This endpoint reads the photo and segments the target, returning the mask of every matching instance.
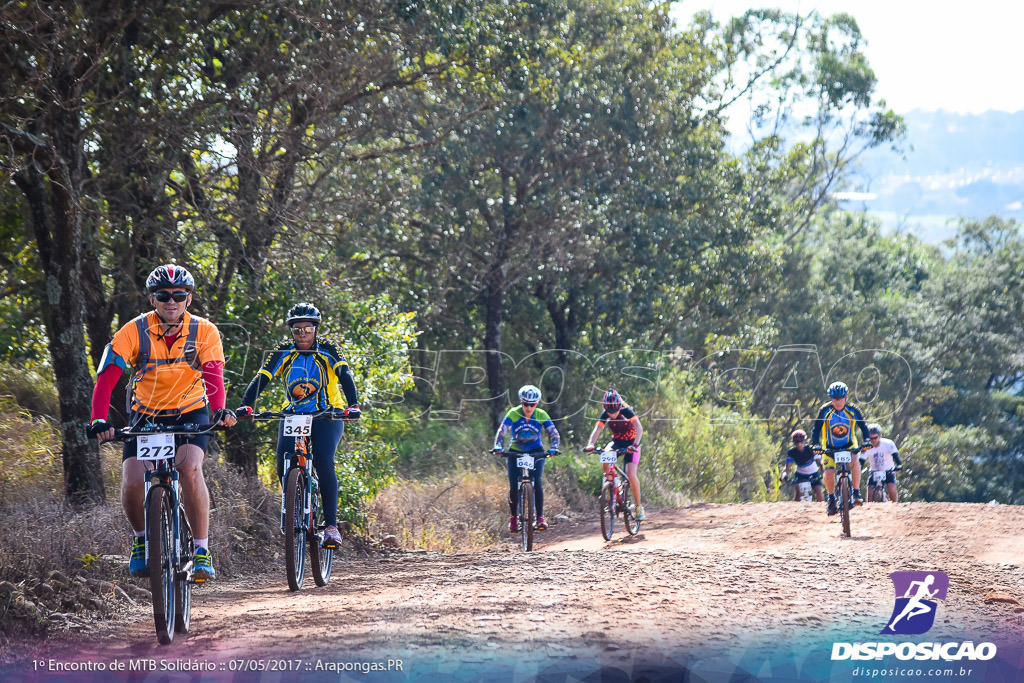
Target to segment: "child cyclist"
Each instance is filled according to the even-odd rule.
[[[622,399],[615,389],[607,389],[602,400],[604,410],[599,418],[584,450],[586,452],[593,452],[599,435],[606,423],[613,437],[611,449],[627,448],[624,457],[625,471],[636,501],[636,518],[640,521],[645,520],[645,512],[641,502],[641,494],[637,471],[641,451],[640,446],[643,430],[639,419],[631,408]],[[603,462],[602,466],[606,475],[613,464]]]

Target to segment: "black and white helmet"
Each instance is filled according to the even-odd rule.
[[[184,288],[191,292],[195,289],[195,281],[191,273],[183,267],[173,264],[167,264],[156,267],[147,278],[146,287],[150,294],[160,289],[171,288]]]
[[[298,322],[310,322],[316,325],[320,325],[321,321],[321,314],[317,307],[311,303],[307,302],[301,302],[294,305],[288,312],[286,321],[287,325],[291,326]]]

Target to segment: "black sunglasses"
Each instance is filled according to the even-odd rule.
[[[527,402],[523,401],[522,404],[525,407],[536,407],[538,404],[535,402]]]
[[[157,301],[166,303],[172,299],[176,302],[183,302],[189,297],[189,292],[176,292],[162,291],[163,290],[152,293]]]

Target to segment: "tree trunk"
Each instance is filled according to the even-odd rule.
[[[490,400],[492,422],[495,428],[503,417],[507,403],[500,399],[507,394],[501,356],[501,340],[505,286],[503,265],[495,265],[487,278],[485,294],[485,315],[484,348],[487,353],[486,364]]]
[[[87,439],[85,430],[89,420],[93,383],[86,354],[82,259],[82,225],[76,189],[81,178],[73,147],[77,132],[77,120],[70,114],[62,117],[63,128],[55,137],[55,141],[65,143],[64,155],[59,150],[56,155],[64,164],[55,161],[48,170],[50,176],[47,180],[33,168],[15,176],[15,181],[26,196],[45,277],[45,294],[43,311],[59,400],[63,466],[66,496],[75,505],[102,502],[105,498],[98,448]],[[47,213],[47,188],[53,213]]]

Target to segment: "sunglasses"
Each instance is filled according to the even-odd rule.
[[[303,327],[292,327],[291,329],[293,334],[303,335],[307,334],[311,334],[316,330],[315,326],[305,326]]]
[[[872,440],[880,439],[880,435],[871,435],[868,437]]]
[[[522,402],[522,406],[527,407],[536,407],[538,403],[534,402]]]
[[[803,443],[805,440],[802,438],[796,438],[792,440],[795,443]]]
[[[189,297],[189,292],[170,292],[161,290],[153,293],[154,298],[158,301],[165,303],[173,299],[176,302],[183,302]]]

